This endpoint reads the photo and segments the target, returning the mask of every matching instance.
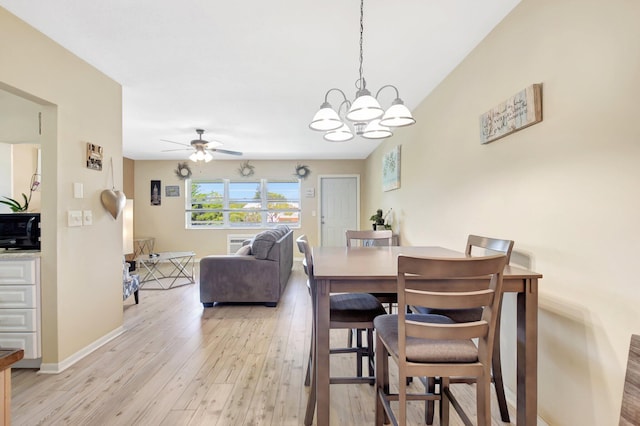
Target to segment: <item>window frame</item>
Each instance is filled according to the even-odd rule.
[[[259,229],[272,228],[280,224],[285,224],[290,227],[296,229],[301,227],[302,211],[302,183],[300,179],[267,179],[243,180],[226,178],[208,179],[190,179],[185,179],[185,229]],[[213,201],[222,201],[222,206],[217,208],[209,208],[193,209],[194,201],[191,193],[195,184],[208,184],[221,185],[223,192],[222,197],[213,198]],[[260,206],[256,208],[232,208],[232,204],[236,201],[249,203],[252,199],[239,197],[231,198],[232,187],[234,183],[246,185],[251,184],[258,185],[256,189],[260,189]],[[299,207],[275,208],[271,207],[277,199],[269,199],[269,184],[277,184],[279,183],[288,183],[296,185],[296,198],[284,198],[286,202]],[[217,223],[208,223],[194,224],[193,213],[221,213],[222,219]],[[236,222],[232,220],[233,214],[242,212],[259,213],[259,221],[253,222]],[[284,213],[297,214],[297,222],[293,223],[285,221],[269,221],[274,217],[279,217]]]

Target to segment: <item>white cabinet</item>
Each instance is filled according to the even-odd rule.
[[[1,257],[0,262],[0,348],[19,348],[24,349],[24,360],[33,360],[41,358],[40,293],[40,258],[15,258]]]

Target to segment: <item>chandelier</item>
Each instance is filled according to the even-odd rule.
[[[333,142],[341,142],[353,139],[354,135],[352,130],[340,116],[340,112],[345,108],[346,112],[346,119],[350,121],[356,134],[369,139],[382,139],[392,136],[391,128],[411,125],[416,122],[411,113],[400,98],[398,90],[394,85],[386,85],[380,88],[374,98],[366,87],[366,82],[363,76],[363,38],[364,26],[363,22],[364,10],[364,0],[361,0],[360,4],[359,77],[356,83],[356,98],[352,103],[341,89],[333,88],[326,92],[324,101],[308,126],[313,130],[325,132],[324,139]],[[386,111],[382,109],[377,99],[381,91],[387,88],[395,89],[395,99]],[[328,101],[329,94],[336,91],[342,95],[342,100],[336,112]]]

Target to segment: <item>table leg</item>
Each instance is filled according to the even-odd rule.
[[[517,294],[517,425],[536,425],[537,421],[537,344],[538,322],[538,294],[537,279],[525,280],[525,292]]]
[[[317,282],[316,313],[316,343],[315,347],[316,351],[316,384],[317,406],[317,426],[328,426],[330,419],[330,387],[329,332],[330,325],[329,322],[330,311],[329,306],[330,282],[326,280],[320,280]]]

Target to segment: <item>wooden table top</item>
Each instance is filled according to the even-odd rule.
[[[463,258],[467,257],[466,253],[435,246],[414,247],[392,246],[383,246],[379,247],[313,247],[314,273],[316,279],[338,279],[342,278],[352,280],[359,279],[388,278],[397,276],[397,258],[399,254],[422,256],[450,258]],[[542,278],[541,274],[514,266],[506,266],[504,273],[505,278]]]
[[[24,356],[24,349],[0,349],[0,372],[10,367],[10,366],[16,362],[21,360]]]

